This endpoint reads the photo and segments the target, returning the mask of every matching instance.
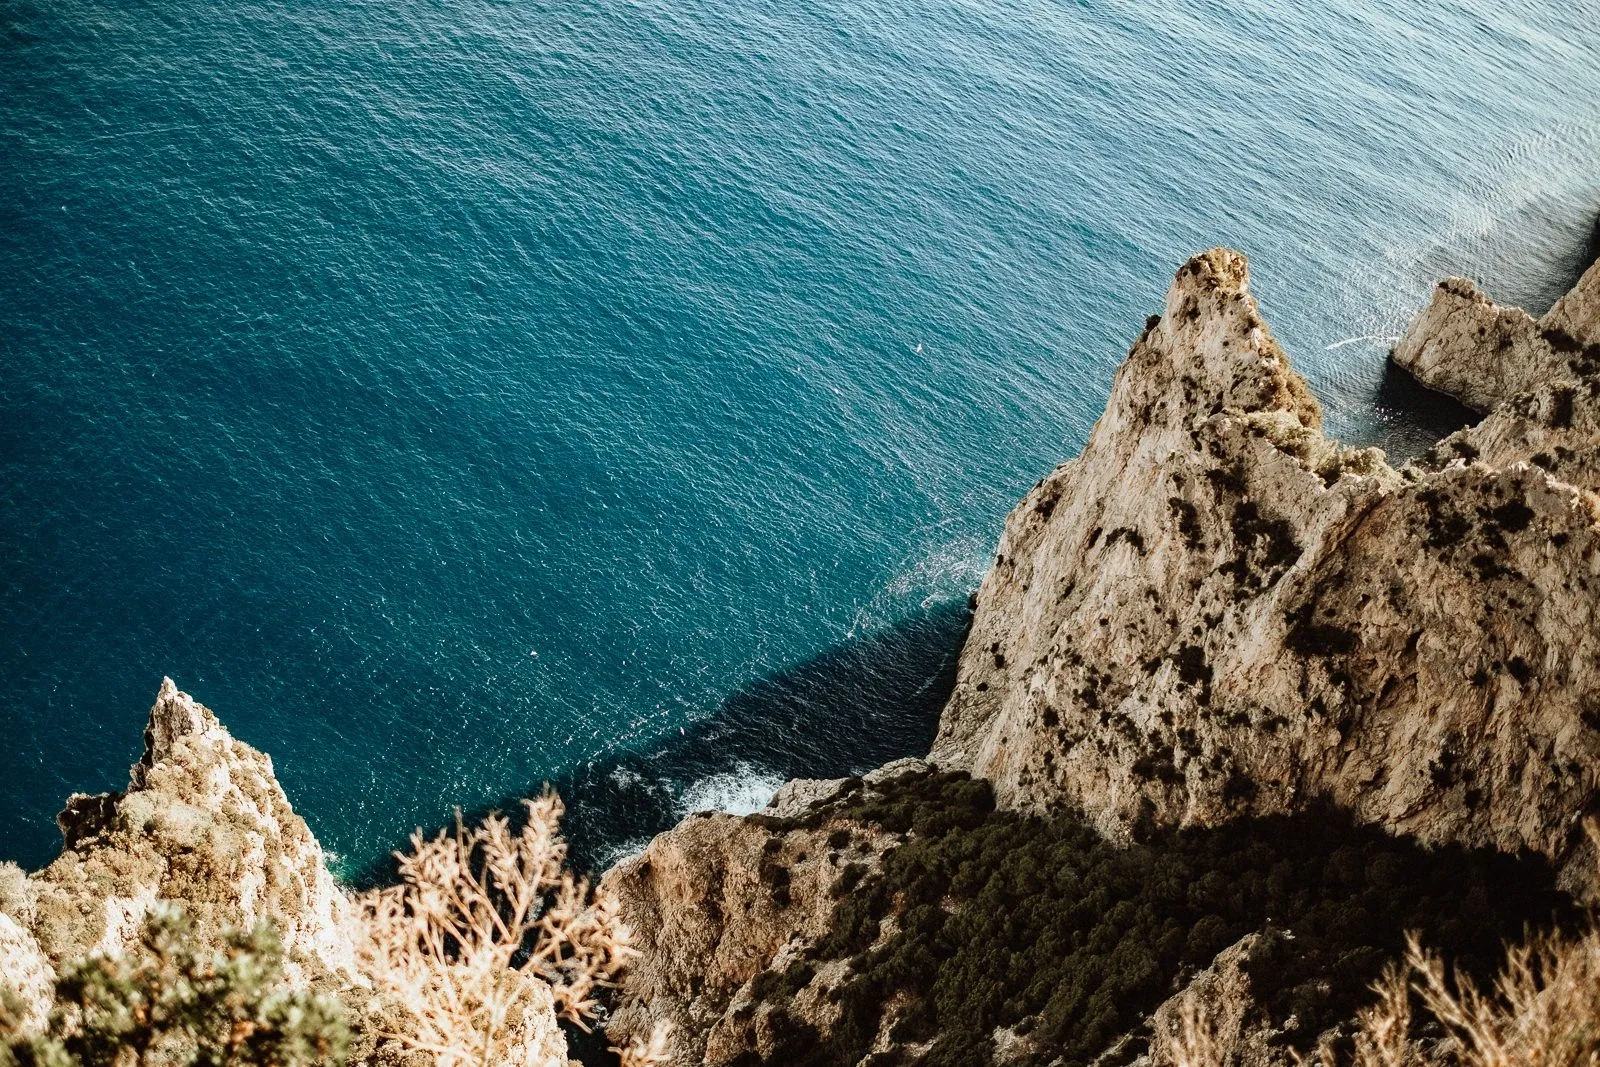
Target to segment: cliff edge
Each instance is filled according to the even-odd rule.
[[[1600,502],[1594,494],[1596,379],[1581,341],[1559,378],[1528,373],[1487,424],[1452,437],[1422,465],[1393,470],[1375,450],[1345,451],[1321,434],[1315,404],[1260,317],[1242,256],[1216,249],[1188,262],[1117,376],[1108,407],[1080,457],[1046,477],[1008,518],[931,758],[993,780],[1002,805],[1042,810],[1061,803],[1082,810],[1105,834],[1126,837],[1137,824],[1208,825],[1239,815],[1294,811],[1321,799],[1421,841],[1533,851],[1564,865],[1586,849],[1578,821],[1595,806],[1600,750],[1600,650],[1590,625],[1600,602]],[[1508,364],[1458,355],[1421,365],[1410,353],[1454,351],[1467,335],[1438,307],[1458,299],[1449,281],[1395,352],[1430,384],[1479,400],[1513,387],[1506,377],[1477,389],[1472,369]],[[1571,296],[1554,310],[1568,339],[1600,334],[1593,301]],[[1591,269],[1577,295],[1600,281]]]
[[[1085,906],[1051,879],[1097,877],[1124,860],[1090,859],[1069,826],[1079,818],[1110,843],[1166,842],[1128,856],[1210,880],[1182,843],[1231,826],[1273,826],[1250,862],[1293,871],[1291,858],[1271,859],[1285,825],[1341,856],[1384,853],[1362,828],[1411,851],[1371,860],[1366,875],[1404,862],[1426,867],[1445,848],[1540,857],[1574,890],[1591,891],[1593,858],[1581,825],[1600,805],[1600,646],[1592,630],[1600,599],[1600,266],[1542,319],[1494,306],[1459,279],[1445,282],[1393,354],[1400,366],[1489,415],[1398,470],[1376,449],[1346,449],[1322,434],[1319,405],[1260,315],[1243,256],[1216,248],[1185,263],[1116,375],[1107,406],[1080,455],[1041,480],[1007,519],[926,769],[906,777],[795,784],[761,817],[694,817],[606,875],[645,948],[625,986],[615,1029],[625,1035],[652,1015],[678,1023],[680,1064],[975,1062],[1061,1064],[1087,1061],[1042,1036],[1069,1016],[1080,1035],[1119,1017],[1111,1004],[1083,1016],[1116,982],[1063,995],[1015,968],[1039,937],[1129,940],[1117,953],[1163,952],[1173,1000],[1157,1011],[1159,985],[1139,987],[1152,1013],[1105,1049],[1106,1064],[1156,1057],[1149,1037],[1170,1027],[1184,998],[1214,1001],[1239,1063],[1287,1063],[1286,1032],[1314,1039],[1312,1005],[1333,980],[1319,971],[1296,993],[1302,1010],[1273,1012],[1245,974],[1291,973],[1314,954],[1242,916],[1285,918],[1281,905],[1210,903],[1181,951],[1089,915],[1080,927],[1027,929],[1032,910]],[[962,983],[997,982],[1003,1000],[955,1060],[948,1028],[932,1034],[918,1020],[972,1005],[944,976],[921,992],[898,960],[962,957],[957,928],[981,921],[972,909],[1001,906],[1018,917],[984,936],[1019,939]],[[970,777],[992,791],[995,814],[927,815]],[[1008,889],[972,888],[982,863],[1026,868]],[[1009,844],[953,880],[931,874],[949,854],[981,856],[1003,839]],[[1331,868],[1309,875],[1313,893],[1342,877]],[[1416,915],[1468,906],[1438,895]],[[883,816],[926,794],[918,817]],[[709,975],[684,964],[691,956],[719,961]],[[1050,834],[1053,852],[1018,858]],[[1350,890],[1382,899],[1386,885]]]
[[[321,845],[287,800],[267,755],[234,738],[211,711],[165,678],[144,729],[144,751],[123,792],[72,796],[58,819],[65,843],[60,857],[32,876],[11,864],[0,864],[0,996],[8,995],[21,1033],[38,1033],[54,1005],[55,979],[88,955],[121,955],[139,935],[145,918],[158,903],[177,906],[186,914],[198,944],[221,945],[226,932],[268,923],[281,939],[286,954],[285,979],[290,985],[335,994],[345,1003],[354,1032],[350,1063],[377,1065],[415,1062],[383,1034],[394,1029],[386,1007],[356,964],[354,901],[329,872]],[[548,992],[523,1025],[531,1063],[566,1065],[566,1047]]]
[[[1081,455],[1041,480],[1007,519],[929,760],[902,760],[856,779],[792,782],[757,816],[695,815],[604,875],[642,950],[626,977],[608,1033],[619,1044],[672,1020],[676,1064],[886,1067],[908,1062],[1061,1065],[1164,1063],[1158,1038],[1203,1001],[1239,1064],[1284,1063],[1340,1029],[1405,930],[1422,928],[1465,961],[1489,959],[1529,920],[1571,913],[1554,880],[1592,897],[1594,850],[1582,829],[1600,801],[1600,447],[1600,265],[1541,319],[1496,305],[1459,278],[1444,282],[1393,353],[1398,365],[1486,414],[1401,469],[1373,449],[1346,449],[1322,434],[1319,406],[1260,315],[1243,256],[1217,248],[1190,259],[1132,347]],[[346,895],[275,779],[270,758],[241,742],[169,679],[162,683],[126,791],[69,799],[60,858],[34,876],[0,864],[0,990],[23,1031],[43,1026],[57,973],[86,954],[121,952],[158,900],[182,906],[203,938],[268,920],[284,938],[292,982],[336,990],[365,1012]],[[537,1019],[539,1057],[561,1063],[566,1045],[549,1011]],[[369,1032],[356,1061],[391,1057]]]

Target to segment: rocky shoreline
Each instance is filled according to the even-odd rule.
[[[640,950],[617,996],[608,1035],[620,1042],[672,1021],[674,1064],[1161,1062],[1151,1038],[1187,1004],[1205,1000],[1236,1063],[1278,1063],[1338,1029],[1403,925],[1458,908],[1486,932],[1563,911],[1565,895],[1593,899],[1595,854],[1583,827],[1600,804],[1600,354],[1600,264],[1542,318],[1494,304],[1464,279],[1445,280],[1392,354],[1398,366],[1485,416],[1405,467],[1323,436],[1318,403],[1273,337],[1251,293],[1244,257],[1216,248],[1187,262],[1129,353],[1083,454],[1043,478],[1008,517],[928,760],[899,761],[858,779],[790,782],[761,815],[694,815],[604,875]],[[203,934],[268,920],[283,937],[292,982],[363,998],[349,937],[349,900],[261,754],[231,737],[213,714],[165,681],[126,792],[68,800],[61,858],[34,875],[0,865],[0,983],[23,1030],[43,1026],[56,974],[86,953],[120,951],[157,900],[181,904]],[[1154,885],[1168,869],[1243,888],[1202,900]],[[1120,884],[1150,915],[1084,903]],[[356,1061],[395,1058],[357,1025]],[[1360,913],[1380,945],[1339,930]],[[560,1047],[553,1014],[530,1047]],[[1115,958],[1081,996],[1063,988]],[[1077,971],[1051,977],[1052,961],[1071,958]],[[1446,854],[1462,877],[1438,873]]]
[[[1117,375],[1109,402],[1081,455],[1041,481],[1008,518],[929,761],[991,783],[998,807],[1043,816],[1070,810],[1112,841],[1131,842],[1156,831],[1291,814],[1328,804],[1423,847],[1453,845],[1543,856],[1570,891],[1592,894],[1594,857],[1581,827],[1600,797],[1600,652],[1591,627],[1600,610],[1600,265],[1542,319],[1491,304],[1462,279],[1446,280],[1395,350],[1395,361],[1429,385],[1489,413],[1412,464],[1394,469],[1376,449],[1346,449],[1322,436],[1318,404],[1274,339],[1250,293],[1244,257],[1219,248],[1186,263]],[[769,975],[789,975],[833,920],[833,891],[855,866],[874,872],[906,841],[892,832],[850,836],[850,851],[830,847],[843,824],[766,834],[749,819],[694,818],[606,876],[648,947],[627,986],[618,1031],[664,1015],[679,1023],[682,1063],[778,1063],[785,1035],[751,1008],[751,991]],[[1195,989],[1228,992],[1218,1009],[1246,1063],[1287,1061],[1238,972],[1244,942],[1221,953]],[[825,1036],[842,1016],[821,969],[781,1004],[784,1016]],[[869,1047],[880,1063],[913,1062],[928,1049],[895,1039],[892,1003]],[[994,1032],[992,1062],[1060,1062],[1013,1031]],[[853,783],[793,783],[773,804],[779,818]],[[783,907],[775,908],[761,872],[787,862]]]

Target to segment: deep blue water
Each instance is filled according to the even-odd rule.
[[[1347,438],[1414,449],[1419,432],[1380,396],[1383,352],[1439,273],[1469,271],[1509,299],[1545,303],[1571,279],[1600,197],[1600,17],[1591,2],[1364,2],[707,0],[699,2],[0,0],[0,738],[0,855],[41,864],[56,848],[52,815],[68,792],[120,787],[162,673],[216,709],[238,736],[270,752],[292,800],[350,872],[368,865],[416,825],[561,779],[603,809],[604,780],[649,778],[659,807],[742,802],[794,768],[846,768],[921,744],[937,701],[898,697],[936,687],[1006,510],[1032,482],[1079,447],[1103,403],[1113,369],[1183,257],[1218,242],[1246,250],[1270,319]],[[626,807],[585,813],[614,842],[630,833]]]

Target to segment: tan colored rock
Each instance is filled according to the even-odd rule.
[[[1560,299],[1541,320],[1541,325],[1547,329],[1559,330],[1586,344],[1600,344],[1600,259],[1588,268],[1575,287]]]
[[[1488,302],[1466,283],[1446,282],[1409,334],[1409,362],[1429,383],[1496,410],[1481,423],[1442,442],[1421,465],[1395,471],[1376,450],[1347,450],[1322,435],[1318,405],[1261,318],[1242,256],[1218,248],[1187,263],[1117,374],[1109,400],[1081,455],[1041,480],[1007,519],[930,760],[991,779],[1001,806],[1043,812],[1070,805],[1115,839],[1142,824],[1201,825],[1331,800],[1371,822],[1430,841],[1537,851],[1584,875],[1579,819],[1599,806],[1600,698],[1600,391],[1578,343],[1594,325],[1589,295],[1568,297],[1543,322]],[[623,1031],[654,1015],[679,1023],[679,1064],[726,1062],[743,1050],[766,1054],[765,1008],[748,997],[753,977],[783,968],[826,921],[825,877],[797,876],[793,914],[764,905],[758,867],[763,835],[739,819],[692,818],[607,876],[644,938],[623,1011]],[[1282,1062],[1254,1015],[1243,961],[1250,939],[1223,953],[1183,994],[1213,1013],[1235,1064]],[[828,975],[820,973],[787,1010],[826,1032]],[[791,782],[773,803],[790,815],[832,796],[833,783]],[[1002,1061],[1036,1055],[1027,1034],[998,1031],[993,1045]],[[816,849],[804,831],[784,835],[782,849]],[[1176,997],[1153,1020],[1166,1026],[1185,1001]]]
[[[25,872],[13,863],[0,861],[0,1036],[9,1025],[20,1033],[30,1035],[40,1032],[47,1020],[54,998],[55,970],[30,930],[36,916],[35,894]]]
[[[419,1060],[378,1035],[384,1010],[355,968],[348,899],[328,871],[321,846],[284,796],[268,756],[232,737],[211,712],[165,679],[149,716],[143,758],[132,768],[126,793],[73,796],[59,819],[66,846],[60,858],[30,878],[13,865],[0,865],[0,986],[23,1003],[25,1026],[41,1026],[49,1010],[57,971],[94,952],[122,952],[156,901],[175,903],[190,917],[200,940],[218,939],[225,930],[269,922],[281,937],[288,955],[287,976],[292,984],[310,983],[342,996],[356,1030],[351,1062],[415,1067]],[[566,1067],[566,1038],[559,1028],[549,985],[529,978],[536,988],[532,1007],[516,1025],[516,1062],[543,1067]]]
[[[145,729],[145,756],[132,768],[127,793],[73,798],[61,819],[68,846],[60,857],[31,880],[36,900],[32,931],[57,967],[95,951],[120,952],[156,900],[173,901],[191,916],[201,937],[269,920],[282,937],[295,974],[351,973],[353,957],[342,927],[347,902],[326,867],[322,849],[282,792],[267,756],[232,737],[211,712],[165,679]]]
[[[1468,279],[1453,277],[1437,284],[1430,305],[1419,315],[1394,349],[1393,360],[1426,385],[1451,395],[1480,412],[1489,411],[1503,401],[1548,379],[1558,359],[1543,337],[1537,321],[1522,308],[1496,306]]]
[[[1434,473],[1454,462],[1474,462],[1500,469],[1526,462],[1550,474],[1554,479],[1591,493],[1600,490],[1600,450],[1593,447],[1600,434],[1600,379],[1590,378],[1578,381],[1559,380],[1518,395],[1485,417],[1481,422],[1448,437],[1418,461],[1418,467]]]
[[[524,1006],[522,1017],[511,1025],[514,1038],[508,1045],[507,1063],[529,1067],[567,1067],[570,1063],[565,1035],[561,1030],[556,1015],[553,992],[547,982],[530,976],[523,976],[519,979],[533,990],[532,1000]]]
[[[1277,1032],[1261,1022],[1245,965],[1259,936],[1251,933],[1217,955],[1213,963],[1194,977],[1184,989],[1167,1000],[1151,1016],[1145,1028],[1152,1036],[1148,1053],[1135,1061],[1136,1067],[1172,1067],[1183,1060],[1176,1054],[1197,1029],[1204,1037],[1218,1067],[1288,1067],[1293,1062],[1285,1045],[1272,1043]]]
[[[992,779],[1001,805],[1040,811],[1062,802],[1082,809],[1105,834],[1125,837],[1141,819],[1165,825],[1211,824],[1239,814],[1291,811],[1311,797],[1329,798],[1368,820],[1428,841],[1535,850],[1563,863],[1582,839],[1576,821],[1595,805],[1600,750],[1600,645],[1590,622],[1600,607],[1600,498],[1515,454],[1528,445],[1497,437],[1504,467],[1458,458],[1435,471],[1392,471],[1374,451],[1346,452],[1321,436],[1314,403],[1259,317],[1241,256],[1216,249],[1180,270],[1163,311],[1134,345],[1082,455],[1041,482],[1008,519],[994,567],[986,578],[932,759]]]
[[[601,887],[615,893],[641,953],[624,976],[622,999],[606,1031],[613,1040],[645,1035],[657,1019],[673,1023],[673,1063],[682,1066],[730,1063],[744,1051],[769,1052],[771,1011],[751,1001],[750,983],[765,971],[782,971],[828,929],[836,899],[829,893],[844,867],[856,861],[873,870],[894,836],[856,824],[823,823],[812,829],[775,826],[768,820],[793,819],[838,793],[843,781],[805,782],[777,797],[762,817],[699,813],[658,837],[640,855],[621,861],[606,873]],[[845,961],[819,965],[816,979],[786,1007],[799,1018],[826,1031],[838,1011],[824,993],[844,979]],[[847,828],[850,843],[829,845],[830,834]],[[920,762],[900,764],[901,770],[922,766]]]
[[[1542,319],[1536,319],[1521,308],[1497,306],[1467,279],[1451,277],[1437,286],[1431,303],[1414,321],[1393,351],[1394,361],[1430,387],[1453,396],[1480,412],[1488,412],[1520,394],[1559,382],[1575,381],[1600,371],[1600,264],[1595,264]]]

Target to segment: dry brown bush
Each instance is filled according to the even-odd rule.
[[[670,1033],[670,1025],[665,1023],[658,1023],[649,1037],[637,1039],[627,1046],[621,1047],[612,1046],[610,1050],[619,1055],[620,1067],[654,1067],[667,1062],[669,1054],[668,1040]]]
[[[1578,935],[1534,933],[1521,944],[1509,946],[1501,972],[1489,990],[1482,989],[1465,975],[1448,971],[1442,960],[1411,937],[1403,966],[1392,966],[1374,987],[1378,1002],[1359,1013],[1352,1067],[1435,1067],[1438,1061],[1412,1039],[1413,999],[1459,1044],[1453,1059],[1463,1067],[1600,1067],[1600,929],[1592,925]],[[1217,1041],[1214,1028],[1193,1003],[1187,1001],[1175,1033],[1164,1035],[1155,1059],[1182,1067],[1223,1067],[1231,1052]],[[1338,1063],[1334,1049],[1325,1043],[1317,1052],[1325,1067]]]
[[[495,812],[469,828],[457,810],[454,827],[426,841],[419,830],[411,836],[411,852],[398,855],[400,884],[360,895],[355,942],[360,967],[370,977],[395,1026],[384,1034],[409,1048],[431,1053],[439,1067],[477,1067],[490,1064],[544,1067],[551,1060],[548,1009],[586,1030],[599,1011],[598,994],[613,983],[633,950],[613,897],[594,891],[563,868],[568,851],[558,828],[564,805],[548,789],[538,800],[525,801],[527,821],[514,832],[507,817]],[[664,1037],[628,1052],[630,1067],[659,1063],[665,1051]]]

